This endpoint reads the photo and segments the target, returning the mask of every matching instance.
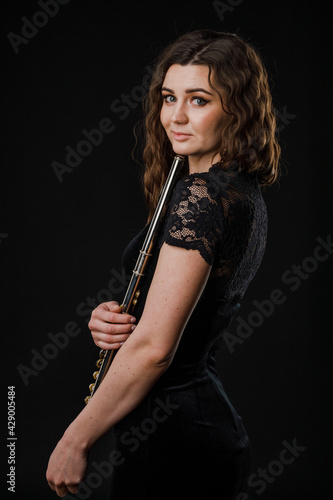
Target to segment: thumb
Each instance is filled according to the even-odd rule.
[[[106,303],[105,302],[106,307],[109,311],[116,312],[122,312],[122,311],[121,307],[117,301],[111,301]]]

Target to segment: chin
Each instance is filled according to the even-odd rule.
[[[183,156],[187,156],[193,154],[195,154],[194,153],[193,149],[190,148],[184,144],[183,145],[178,143],[174,144],[172,144],[172,148],[175,154],[178,154]]]

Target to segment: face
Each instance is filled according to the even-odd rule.
[[[210,87],[208,79],[209,70],[208,66],[200,65],[192,65],[182,66],[174,63],[167,72],[162,87],[162,93],[163,103],[160,115],[161,122],[171,143],[175,153],[188,156],[190,166],[199,171],[208,169],[211,165],[213,160],[219,161],[221,157],[216,158],[216,150],[220,149],[222,132],[227,122],[228,116],[223,109],[219,95]]]

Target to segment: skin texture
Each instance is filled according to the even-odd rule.
[[[173,147],[175,153],[188,156],[190,173],[208,171],[211,165],[221,158],[213,152],[220,148],[222,132],[229,118],[223,109],[219,95],[210,86],[208,82],[209,70],[207,66],[199,65],[193,65],[183,66],[176,64],[170,67],[165,77],[162,87],[163,104],[160,115],[161,122]]]
[[[93,444],[140,403],[171,363],[188,320],[206,284],[211,268],[196,250],[188,250],[163,243],[140,323],[133,325],[135,318],[127,314],[122,314],[118,303],[113,301],[101,304],[93,311],[89,325],[95,344],[102,349],[112,349],[121,347],[100,386],[92,398],[66,430],[50,457],[46,477],[51,488],[61,497],[69,493],[76,493],[86,471],[89,450]],[[208,85],[208,69],[204,66],[183,66],[175,65],[168,70],[163,86],[164,100],[161,112],[161,120],[176,153],[188,156],[190,173],[207,171],[213,163],[219,159],[214,153],[220,145],[222,132],[226,119],[219,97]],[[198,88],[205,89],[211,96],[201,91],[187,92]],[[209,101],[205,104],[202,99]]]

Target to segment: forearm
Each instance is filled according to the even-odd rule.
[[[65,433],[65,438],[69,441],[77,441],[83,449],[88,449],[103,435],[130,412],[137,407],[169,365],[168,361],[159,361],[158,357],[153,356],[151,346],[147,345],[139,345],[132,336],[122,347],[115,357],[103,381],[87,405],[69,427]]]
[[[128,338],[117,354],[103,381],[89,403],[77,417],[66,432],[67,442],[74,442],[86,450],[113,426],[137,407],[170,364],[178,346],[182,333],[207,281],[211,267],[205,262],[197,251],[188,252],[184,249],[163,245],[159,255],[159,259],[145,304],[145,308],[136,329]]]

